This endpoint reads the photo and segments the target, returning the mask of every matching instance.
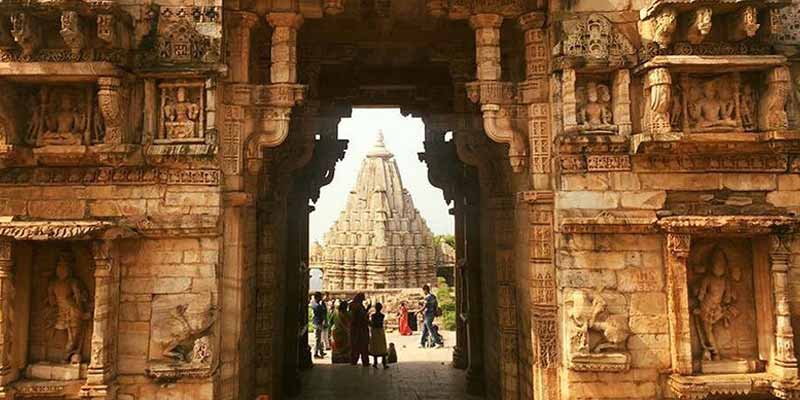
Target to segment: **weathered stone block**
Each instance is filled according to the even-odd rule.
[[[610,189],[609,179],[607,173],[588,173],[586,174],[570,174],[561,176],[562,190],[567,191],[602,191]]]
[[[722,186],[727,189],[741,191],[774,190],[777,188],[777,179],[775,174],[722,174]]]
[[[556,206],[560,209],[613,209],[617,208],[619,201],[619,194],[614,192],[582,191],[575,191],[573,192],[559,192],[556,197]]]
[[[656,315],[652,314],[650,315],[632,315],[629,321],[629,325],[632,333],[639,334],[665,334],[669,332],[669,323],[666,315]]]
[[[777,178],[777,188],[782,191],[800,191],[800,174],[789,174],[787,175],[779,175]]]
[[[663,293],[657,292],[648,292],[644,293],[632,293],[630,296],[630,315],[641,315],[664,314],[666,313],[666,297]]]
[[[576,269],[561,270],[559,274],[559,286],[562,288],[596,288],[600,286],[607,288],[613,288],[617,286],[617,281],[616,274],[611,270],[598,270]]]
[[[86,202],[81,200],[34,200],[29,202],[28,207],[28,211],[30,216],[35,218],[61,220],[72,219],[81,219],[85,217],[86,211]]]
[[[649,268],[629,268],[617,272],[618,280],[618,289],[622,292],[646,292],[659,291],[663,289],[663,274],[661,269]]]
[[[642,184],[642,188],[646,190],[650,189],[663,190],[683,190],[692,191],[721,189],[721,174],[669,174],[655,173],[653,174],[641,174],[640,179]]]
[[[622,208],[641,209],[648,209],[655,210],[662,209],[666,200],[666,191],[645,191],[643,192],[625,192],[620,198]]]
[[[766,199],[767,202],[777,207],[796,207],[800,206],[800,191],[777,191],[775,192],[771,192],[767,194]]]

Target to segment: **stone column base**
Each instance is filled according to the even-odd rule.
[[[453,350],[453,359],[452,364],[454,368],[461,369],[467,369],[468,365],[467,353],[460,347],[456,346]]]
[[[81,387],[80,394],[80,399],[95,400],[116,400],[117,391],[118,389],[117,385],[112,383],[113,384],[101,385],[85,385]]]
[[[471,395],[480,396],[485,394],[484,375],[482,369],[470,367],[467,371],[467,377],[466,375],[467,385],[467,393]]]

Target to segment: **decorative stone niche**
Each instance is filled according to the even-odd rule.
[[[32,89],[26,101],[31,113],[25,138],[28,144],[36,147],[51,146],[78,146],[102,143],[105,133],[105,128],[97,106],[96,89],[90,85],[42,85]]]
[[[672,373],[669,384],[673,392],[680,398],[700,399],[713,395],[741,395],[770,393],[781,398],[794,398],[798,393],[794,381],[797,377],[797,361],[794,354],[793,331],[790,321],[787,281],[790,265],[789,241],[798,222],[794,217],[733,216],[707,217],[664,217],[657,224],[667,233],[666,252]]]
[[[563,110],[563,127],[566,134],[576,133],[609,135],[614,134],[629,135],[631,131],[630,110],[630,78],[628,69],[634,65],[636,60],[635,51],[629,40],[604,16],[596,13],[563,21],[561,32],[562,39],[556,46],[557,55],[554,59],[555,70],[561,70],[561,87]]]
[[[203,378],[211,376],[216,365],[215,350],[215,336],[214,328],[217,317],[212,294],[186,293],[188,294],[160,295],[154,297],[152,305],[152,319],[147,371],[147,375],[159,382],[176,381],[185,378]]]
[[[160,114],[159,134],[156,143],[181,143],[204,142],[205,126],[205,90],[203,81],[197,82],[165,82],[159,84]]]

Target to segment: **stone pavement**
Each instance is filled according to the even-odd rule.
[[[443,332],[446,346],[441,349],[418,349],[419,333],[406,338],[395,333],[387,333],[387,342],[394,342],[397,349],[399,362],[390,366],[388,370],[330,363],[330,352],[325,360],[315,360],[314,368],[303,373],[303,389],[298,399],[319,400],[345,400],[349,399],[368,400],[454,400],[461,399],[480,400],[480,398],[467,395],[465,391],[465,372],[451,367],[452,349],[455,339],[455,332]]]

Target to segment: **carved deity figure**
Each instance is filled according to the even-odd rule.
[[[573,323],[575,328],[572,337],[575,353],[589,353],[620,352],[626,350],[627,339],[630,335],[627,317],[623,315],[609,315],[607,303],[600,292],[592,296],[581,290],[576,290],[570,297],[567,302],[569,306],[568,316]],[[592,332],[599,334],[600,339],[593,342],[589,337]]]
[[[740,106],[743,124],[745,128],[751,130],[755,128],[757,123],[756,117],[757,105],[756,96],[752,86],[748,84],[744,84],[742,87],[742,91],[740,99]]]
[[[11,33],[14,39],[22,49],[22,58],[25,60],[31,59],[38,48],[39,42],[39,36],[35,30],[36,28],[29,15],[24,13],[19,13],[11,16]]]
[[[166,139],[183,139],[196,137],[195,132],[196,132],[200,114],[200,105],[187,99],[187,89],[184,87],[178,87],[175,92],[175,99],[168,98],[163,107],[163,114],[165,122],[166,134]]]
[[[586,131],[613,131],[615,127],[612,124],[611,97],[609,87],[603,84],[598,84],[594,82],[590,82],[586,84],[585,95],[580,96],[582,103],[579,103],[579,117],[582,123],[582,128]]]
[[[65,362],[80,363],[83,334],[83,321],[91,319],[91,315],[87,310],[88,299],[82,283],[76,278],[72,276],[72,263],[68,254],[62,254],[56,264],[56,277],[49,283],[47,301],[48,305],[55,308],[55,320],[53,324],[53,334],[57,331],[65,331],[67,335],[67,341],[65,349]]]
[[[689,112],[697,127],[702,129],[724,127],[736,127],[737,123],[733,118],[735,104],[734,103],[732,97],[725,96],[726,98],[722,100],[715,80],[710,80],[702,83],[702,91],[699,97],[689,105]]]
[[[80,59],[80,54],[85,44],[84,36],[80,29],[80,22],[78,13],[75,11],[64,11],[61,16],[61,27],[60,34],[67,45],[71,50],[74,61]]]
[[[172,309],[168,318],[164,321],[164,325],[159,328],[167,331],[166,341],[162,342],[161,353],[166,358],[181,362],[189,361],[189,351],[195,349],[196,341],[208,335],[215,321],[215,317],[213,308],[209,308],[207,314],[201,323],[192,325],[187,314],[188,304],[179,304]]]
[[[687,33],[687,37],[690,43],[695,44],[700,44],[710,32],[712,27],[712,10],[708,7],[703,7],[695,10],[692,22]]]
[[[714,248],[711,254],[710,267],[701,278],[695,294],[695,301],[692,312],[696,319],[697,331],[701,334],[700,341],[703,351],[703,360],[720,360],[717,336],[713,329],[721,322],[726,329],[730,324],[731,319],[735,317],[737,312],[734,306],[735,294],[732,290],[731,278],[728,269],[728,261],[724,252],[719,248]]]
[[[52,101],[47,112],[42,116],[44,119],[44,131],[37,135],[37,145],[76,145],[82,143],[83,132],[86,128],[86,117],[80,106],[76,105],[74,99],[74,94],[66,91],[52,91]]]

